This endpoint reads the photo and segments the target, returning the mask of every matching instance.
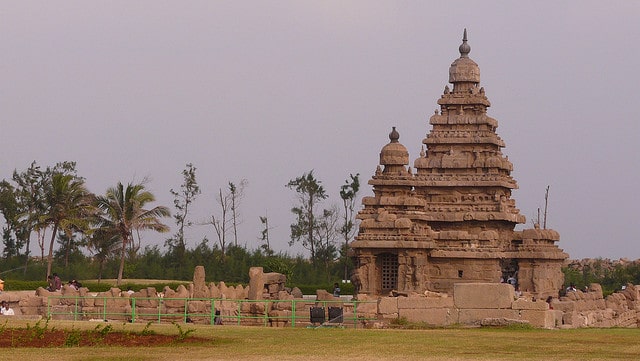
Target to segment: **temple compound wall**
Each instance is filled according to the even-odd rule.
[[[629,285],[622,291],[614,293],[604,298],[600,284],[591,284],[586,291],[579,290],[567,292],[565,296],[541,299],[529,294],[518,294],[513,286],[503,283],[455,283],[452,294],[427,291],[423,294],[408,294],[377,298],[378,302],[377,313],[381,320],[376,326],[383,327],[396,319],[403,318],[411,322],[422,323],[433,326],[469,325],[484,326],[503,326],[511,324],[526,324],[539,328],[573,328],[592,327],[596,328],[617,327],[637,328],[640,324],[640,286]],[[362,300],[370,296],[361,295]]]
[[[419,156],[410,167],[408,150],[399,141],[400,135],[394,126],[389,136],[390,142],[381,149],[379,165],[368,184],[372,186],[373,195],[362,197],[363,209],[356,215],[360,222],[358,234],[350,245],[351,255],[356,268],[352,280],[362,295],[384,296],[393,291],[422,293],[426,291],[452,294],[457,283],[500,283],[509,280],[521,291],[530,293],[539,298],[556,295],[563,286],[564,278],[561,268],[567,256],[556,244],[560,238],[558,232],[535,225],[530,229],[516,230],[515,226],[527,223],[511,196],[518,183],[510,176],[514,166],[501,150],[506,145],[496,132],[498,122],[486,114],[490,103],[480,82],[479,66],[468,57],[470,50],[465,31],[459,57],[452,63],[449,72],[449,81],[453,87],[446,86],[438,102],[439,107],[430,118],[431,129],[423,141]]]
[[[317,290],[315,299],[303,296],[299,289],[287,289],[285,276],[278,273],[264,273],[260,267],[250,268],[250,285],[229,287],[223,282],[205,284],[203,267],[197,266],[193,283],[173,289],[166,287],[159,293],[153,288],[144,288],[132,293],[113,288],[105,292],[91,293],[87,288],[73,289],[66,284],[61,291],[49,292],[42,288],[32,291],[2,292],[0,300],[7,301],[19,318],[50,317],[65,320],[89,320],[93,319],[131,321],[130,316],[136,314],[135,322],[160,322],[159,314],[162,322],[185,322],[185,314],[191,323],[212,324],[211,311],[214,306],[221,317],[235,324],[250,326],[265,326],[265,319],[270,327],[291,327],[294,315],[296,327],[305,327],[313,323],[310,317],[312,308],[325,301],[338,308],[346,327],[385,328],[398,319],[435,326],[468,325],[500,326],[519,323],[541,328],[618,327],[637,327],[640,323],[640,286],[628,284],[624,290],[604,297],[600,285],[592,283],[588,289],[568,292],[564,296],[541,299],[530,293],[517,291],[513,285],[506,283],[454,283],[451,293],[427,291],[422,293],[394,291],[387,296],[356,295],[358,304],[334,296],[325,290]],[[297,301],[293,307],[292,300]]]

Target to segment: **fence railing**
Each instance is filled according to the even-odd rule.
[[[121,320],[129,322],[178,322],[208,324],[225,324],[248,325],[277,326],[281,327],[330,326],[357,327],[376,318],[376,302],[349,300],[323,301],[304,299],[282,300],[237,300],[209,298],[114,297],[86,296],[51,296],[47,298],[46,317],[54,319],[85,320],[97,319],[102,320]]]

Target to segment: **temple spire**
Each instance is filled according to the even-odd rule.
[[[463,43],[459,46],[459,51],[461,55],[461,58],[467,58],[469,53],[470,53],[471,49],[470,45],[468,45],[467,40],[467,31],[465,27],[463,34],[463,40],[462,38]]]

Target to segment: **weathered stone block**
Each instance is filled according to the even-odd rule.
[[[283,327],[287,326],[291,318],[291,311],[283,310],[273,310],[269,312],[269,322],[272,327]]]
[[[596,299],[603,299],[603,294],[601,285],[597,283],[591,283],[589,286],[589,292],[595,294]]]
[[[575,303],[572,301],[562,301],[554,299],[551,303],[551,308],[552,306],[554,310],[558,310],[564,312],[573,312],[575,309]]]
[[[19,301],[19,306],[22,307],[33,307],[46,306],[46,299],[43,297],[33,296],[29,296],[31,297],[24,298]]]
[[[451,297],[398,297],[398,308],[405,309],[418,309],[441,308],[454,308],[454,299]]]
[[[249,270],[249,275],[250,279],[248,299],[253,300],[257,300],[262,299],[262,295],[264,286],[263,267],[251,267]]]
[[[378,313],[383,314],[397,314],[398,312],[398,299],[400,298],[394,297],[382,297],[379,302],[378,305]]]
[[[543,301],[538,301],[534,302],[530,300],[521,298],[513,301],[511,308],[517,310],[549,310],[549,304]]]
[[[554,328],[556,325],[555,315],[553,311],[530,309],[522,309],[520,314],[521,319],[529,321],[532,326],[542,328]]]
[[[263,280],[264,284],[285,284],[286,282],[286,277],[284,274],[273,272],[269,273],[264,273],[263,276]]]
[[[159,311],[157,307],[155,308],[154,308],[141,307],[136,309],[136,317],[143,319],[157,319]]]
[[[565,312],[563,316],[563,324],[566,325],[570,325],[575,328],[584,327],[586,326],[586,317],[585,317],[577,312],[573,311],[575,312]]]
[[[202,301],[189,301],[188,304],[188,312],[191,313],[203,313],[207,311],[209,305],[208,302]]]
[[[458,313],[458,323],[465,324],[479,324],[482,319],[487,318],[499,318],[516,319],[520,319],[519,312],[518,310],[504,309],[460,309]]]
[[[423,322],[432,325],[444,326],[451,325],[458,322],[458,311],[452,308],[451,309],[443,308],[417,309],[412,309],[407,308],[403,309],[400,309],[398,313],[399,317],[406,317],[407,320],[411,322]]]
[[[510,308],[514,298],[515,289],[511,285],[504,283],[456,283],[454,286],[454,303],[457,308],[464,309],[497,309]]]
[[[44,311],[42,307],[20,307],[20,310],[23,315],[39,315],[44,314]]]

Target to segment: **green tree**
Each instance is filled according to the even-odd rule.
[[[47,258],[47,277],[51,274],[53,258],[53,249],[55,240],[58,232],[62,232],[70,239],[73,232],[77,231],[82,232],[89,230],[90,218],[94,210],[93,203],[93,195],[87,190],[83,179],[73,174],[64,173],[60,171],[54,170],[51,174],[51,180],[49,186],[45,192],[45,201],[46,211],[40,218],[41,224],[51,227],[52,231]]]
[[[117,286],[121,283],[123,276],[127,246],[133,242],[133,232],[148,230],[160,232],[169,232],[169,227],[162,223],[159,218],[171,216],[167,207],[159,206],[149,209],[144,208],[147,204],[156,201],[153,194],[145,190],[144,183],[133,184],[129,183],[126,188],[119,181],[116,187],[109,188],[104,196],[97,197],[97,206],[102,212],[98,221],[98,228],[106,232],[116,231],[121,241],[120,254],[120,264],[117,279]]]
[[[193,223],[188,220],[189,208],[196,198],[201,192],[196,180],[196,169],[190,162],[182,172],[184,180],[178,192],[172,189],[169,191],[174,197],[174,205],[176,212],[173,216],[178,227],[176,234],[175,234],[164,243],[169,247],[169,253],[173,254],[178,264],[182,264],[184,261],[186,246],[184,231],[186,227],[190,227]]]
[[[98,280],[99,282],[102,278],[104,267],[107,261],[118,251],[120,243],[119,233],[115,229],[99,228],[92,233],[90,238],[87,241],[87,249],[93,254],[93,258],[98,262]]]
[[[10,183],[4,180],[0,184],[0,211],[5,219],[6,226],[2,228],[2,236],[4,248],[3,251],[3,256],[7,259],[20,254],[19,249],[21,247],[14,236],[21,229],[20,216],[20,207],[16,198],[16,190]]]
[[[350,174],[350,179],[345,180],[345,184],[342,185],[340,189],[340,196],[343,201],[344,214],[343,217],[343,224],[341,228],[341,234],[343,235],[344,243],[341,252],[344,268],[344,279],[349,279],[349,270],[348,272],[349,265],[348,248],[349,242],[355,234],[356,229],[354,221],[355,210],[358,192],[360,187],[359,174],[354,175]]]
[[[270,256],[274,253],[270,246],[269,236],[269,232],[270,230],[268,217],[265,214],[264,218],[263,216],[259,216],[260,221],[263,227],[259,239],[264,243],[260,244],[260,248],[264,251],[265,255]]]
[[[45,194],[46,186],[51,170],[49,167],[47,172],[43,172],[34,160],[27,170],[19,173],[15,169],[12,178],[16,185],[16,198],[21,210],[21,214],[20,219],[22,226],[19,238],[22,237],[25,244],[26,244],[24,274],[26,275],[31,252],[30,247],[31,234],[34,230],[37,234],[37,238],[41,253],[41,258],[44,259],[44,247],[46,234],[45,233],[46,227],[41,227],[39,220],[41,214],[45,212]]]
[[[300,242],[304,247],[310,251],[312,264],[316,265],[318,260],[316,252],[319,247],[317,233],[320,226],[319,222],[317,221],[316,210],[319,203],[328,197],[320,181],[315,178],[312,170],[289,182],[285,187],[296,191],[298,197],[299,205],[292,208],[291,211],[296,217],[296,222],[290,225],[291,235],[290,245]]]

